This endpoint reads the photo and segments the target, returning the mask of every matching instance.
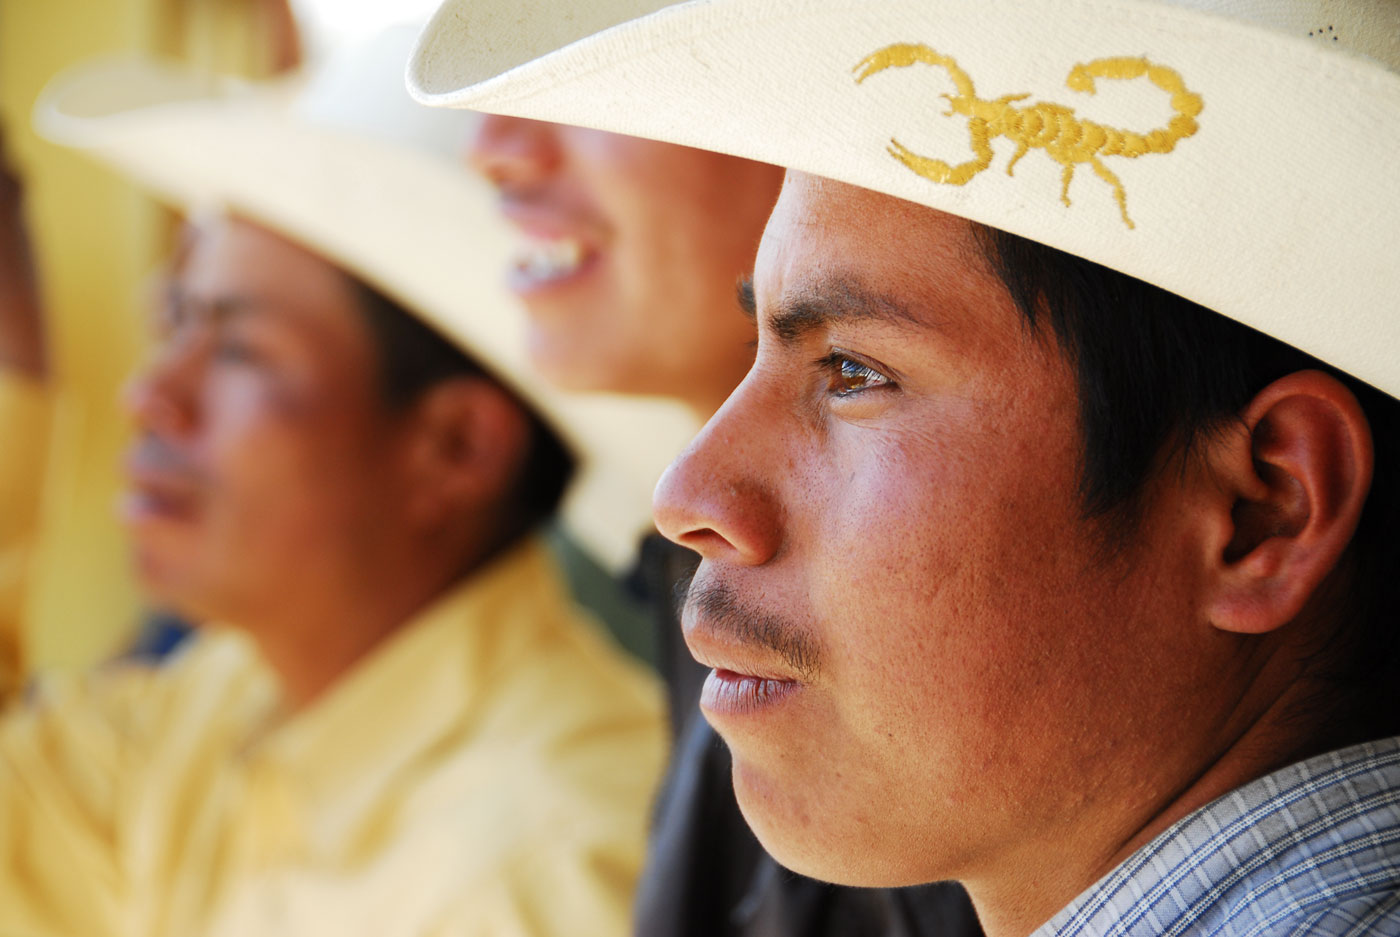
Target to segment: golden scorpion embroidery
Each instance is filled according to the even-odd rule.
[[[866,57],[855,69],[857,84],[886,69],[922,63],[946,69],[958,93],[940,95],[952,105],[946,116],[966,115],[975,158],[956,165],[914,153],[893,137],[887,151],[914,172],[936,182],[961,186],[990,165],[994,155],[990,141],[1001,135],[1018,144],[1006,171],[1012,176],[1015,165],[1031,148],[1040,148],[1063,166],[1061,200],[1066,207],[1071,204],[1068,193],[1076,166],[1087,163],[1112,188],[1125,224],[1135,227],[1128,214],[1124,188],[1118,177],[1102,163],[1101,157],[1116,156],[1135,158],[1148,153],[1171,153],[1177,141],[1197,133],[1202,97],[1188,90],[1177,71],[1141,58],[1105,58],[1074,66],[1065,82],[1071,90],[1095,94],[1095,79],[1130,80],[1144,76],[1169,95],[1174,115],[1165,127],[1143,134],[1077,118],[1072,108],[1043,100],[1018,109],[1011,103],[1029,98],[1029,94],[1009,94],[990,101],[977,98],[971,77],[951,58],[921,44],[892,44]]]

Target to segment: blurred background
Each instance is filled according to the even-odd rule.
[[[29,125],[35,99],[48,80],[68,66],[98,56],[160,55],[221,73],[255,79],[273,76],[397,22],[423,18],[438,0],[0,0],[0,117],[6,158],[22,184],[24,214],[33,245],[45,323],[49,395],[54,407],[47,439],[0,439],[0,446],[43,446],[44,493],[35,508],[35,550],[27,556],[22,593],[5,597],[17,633],[0,635],[0,670],[7,658],[23,672],[84,667],[109,656],[129,640],[142,614],[113,507],[119,488],[118,464],[126,439],[117,402],[123,382],[144,351],[145,285],[159,260],[168,253],[177,229],[174,216],[92,161],[37,138]]]

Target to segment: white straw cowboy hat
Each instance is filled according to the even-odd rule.
[[[110,62],[82,67],[54,80],[36,105],[36,127],[52,140],[82,150],[186,210],[217,208],[249,218],[294,240],[380,289],[455,342],[540,413],[579,456],[581,472],[564,507],[568,527],[604,563],[617,569],[634,554],[637,536],[649,522],[650,489],[669,458],[694,434],[695,420],[671,404],[607,397],[573,398],[553,392],[532,374],[527,363],[524,312],[504,284],[513,237],[498,218],[491,191],[462,166],[461,151],[472,117],[420,107],[403,90],[402,74],[417,28],[395,29],[331,61],[311,75],[254,87],[147,61]]]
[[[901,197],[1043,242],[1146,280],[1282,339],[1396,396],[1400,388],[1400,0],[695,0],[666,8],[655,0],[584,0],[564,8],[558,0],[447,0],[421,38],[408,71],[409,90],[422,102],[562,122],[705,148],[786,166]]]

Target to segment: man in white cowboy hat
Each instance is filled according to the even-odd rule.
[[[654,503],[660,530],[703,555],[683,616],[690,649],[713,668],[701,706],[733,750],[738,801],[763,844],[793,870],[843,883],[890,886],[954,877],[965,884],[988,934],[1400,933],[1400,629],[1395,628],[1400,477],[1399,187],[1383,156],[1400,150],[1400,6],[1390,1],[1275,4],[962,0],[868,4],[798,0],[591,4],[572,19],[499,42],[503,14],[494,4],[453,2],[438,14],[409,69],[419,99],[629,132],[793,167],[763,238],[749,302],[760,328],[752,371],[662,481]]]
[[[100,65],[53,88],[40,116],[46,132],[144,180],[176,206],[202,208],[172,267],[156,352],[127,395],[139,434],[129,458],[130,490],[123,506],[142,579],[155,598],[207,626],[163,669],[118,669],[37,693],[0,719],[0,934],[351,934],[610,935],[624,932],[666,733],[655,683],[568,601],[556,570],[531,529],[554,510],[576,461],[599,464],[613,424],[660,433],[670,416],[615,402],[575,405],[535,386],[523,368],[520,313],[493,285],[502,250],[486,191],[458,165],[463,119],[413,105],[401,87],[411,31],[391,33],[291,88],[223,92],[201,77],[142,64]]]
[[[735,305],[735,283],[752,269],[754,253],[782,181],[781,168],[704,150],[590,129],[499,115],[484,115],[469,150],[469,161],[497,190],[501,211],[523,234],[508,279],[527,310],[532,365],[554,384],[573,390],[660,395],[681,401],[701,423],[713,415],[753,363],[754,325]],[[696,707],[705,674],[682,642],[674,595],[699,557],[652,532],[643,539],[631,581],[655,612],[657,658],[668,688],[675,746],[659,800],[636,905],[635,932],[652,937],[879,935],[954,935],[977,931],[962,890],[950,885],[895,890],[842,888],[786,872],[761,850],[735,804],[729,755]]]

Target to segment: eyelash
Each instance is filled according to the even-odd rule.
[[[834,350],[817,361],[818,365],[828,378],[827,392],[838,398],[846,398],[869,391],[891,388],[895,386],[891,379],[874,368],[840,351]],[[866,386],[857,387],[841,386],[852,377],[868,382]]]

